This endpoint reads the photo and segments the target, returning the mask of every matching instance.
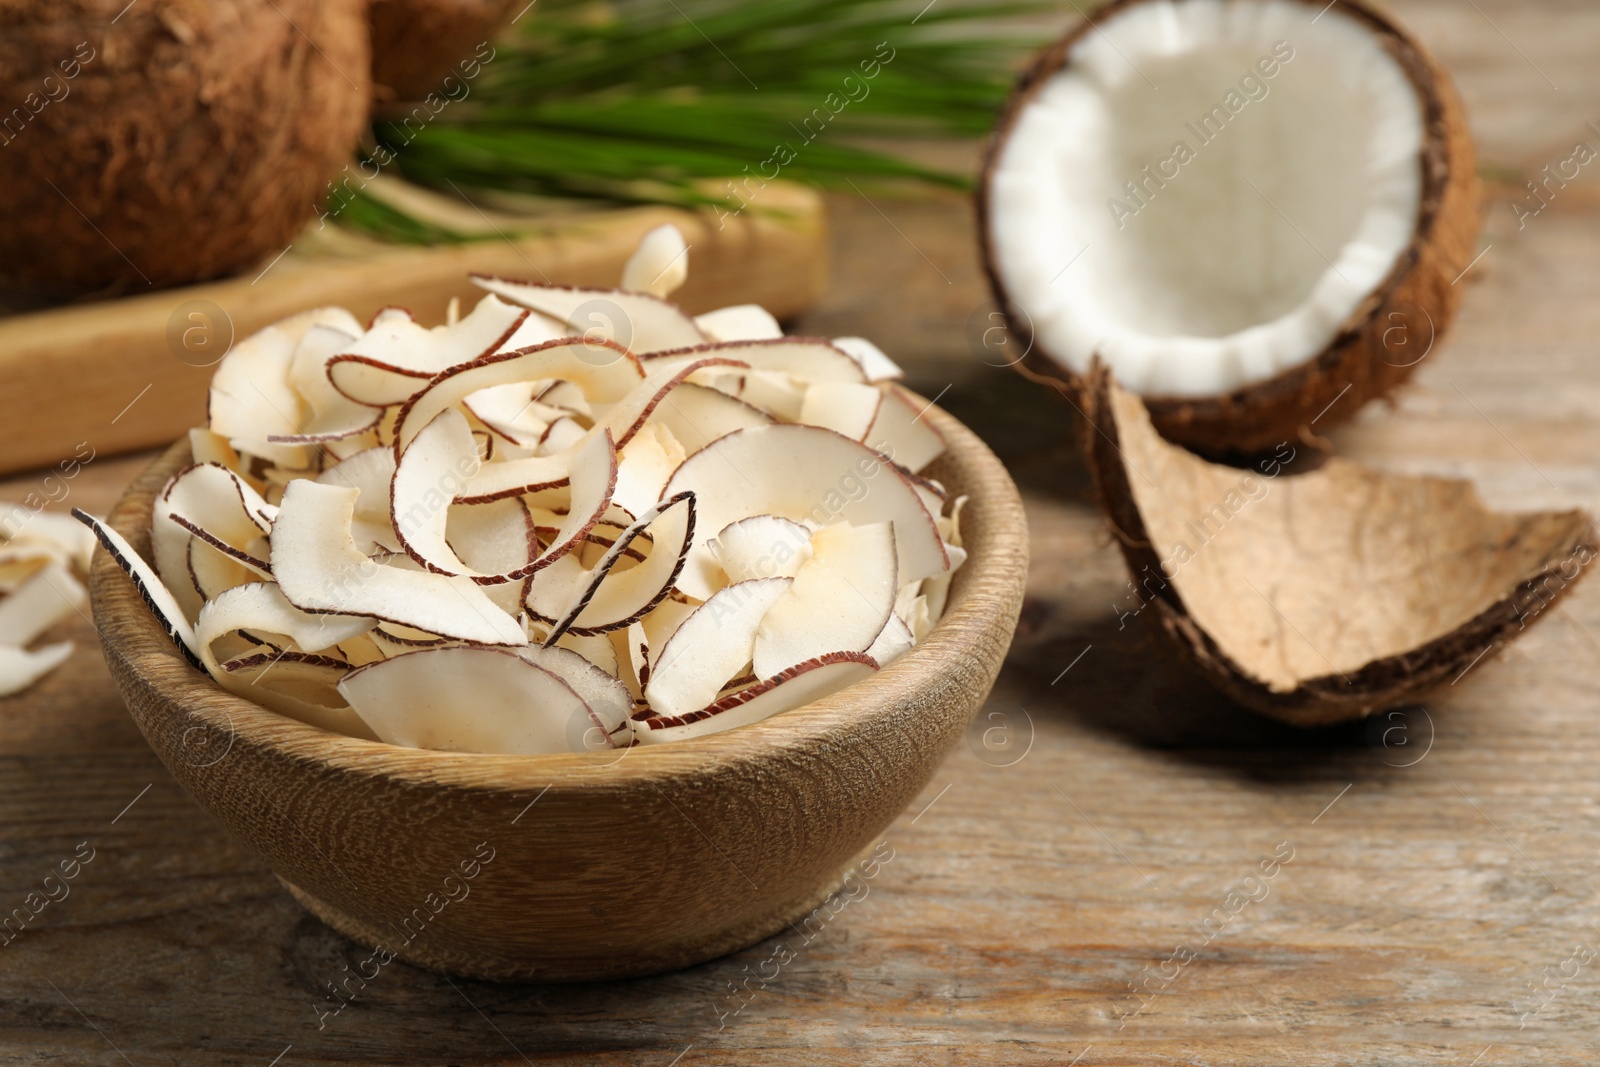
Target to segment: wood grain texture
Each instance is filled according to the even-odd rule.
[[[291,253],[248,277],[0,318],[0,473],[57,463],[85,440],[101,455],[164,445],[204,419],[206,390],[227,338],[239,339],[300,309],[331,304],[348,307],[363,322],[383,306],[405,306],[424,323],[442,323],[452,297],[468,308],[484,294],[469,281],[469,271],[586,286],[613,286],[642,233],[668,222],[679,225],[691,247],[690,281],[675,297],[695,314],[730,304],[757,302],[789,318],[813,304],[827,278],[826,235],[820,201],[810,189],[775,182],[762,208],[724,221],[667,208],[645,207],[577,215],[524,237],[427,248],[364,248],[359,254]]]
[[[187,664],[110,555],[99,552],[89,581],[95,620],[113,677],[150,746],[199,804],[259,852],[311,910],[341,931],[389,956],[459,975],[498,980],[588,980],[645,975],[706,961],[805,922],[840,883],[843,870],[916,795],[963,733],[995,681],[1017,620],[1028,565],[1022,506],[1008,474],[981,441],[931,404],[923,415],[948,444],[927,473],[967,500],[962,532],[971,557],[952,583],[950,607],[923,644],[870,678],[826,699],[746,728],[664,745],[569,756],[492,756],[407,749],[324,732],[230,695]],[[147,559],[152,501],[170,477],[193,461],[182,441],[144,471],[109,520]]]
[[[974,250],[971,213],[958,201],[897,201],[870,191],[831,199],[836,272],[826,300],[796,330],[871,336],[909,367],[915,386],[981,433],[1021,485],[1033,546],[1028,598],[1005,670],[970,733],[883,836],[895,858],[812,939],[781,935],[721,960],[660,977],[594,985],[498,985],[446,979],[396,963],[319,1029],[327,988],[370,955],[303,912],[256,855],[187,797],[143,741],[113,687],[87,620],[61,630],[82,645],[68,666],[23,697],[0,702],[0,913],[15,906],[83,840],[98,849],[65,900],[49,904],[0,955],[0,1060],[114,1067],[377,1064],[671,1067],[1249,1065],[1253,1067],[1559,1067],[1591,1063],[1600,1023],[1600,970],[1564,966],[1577,942],[1595,945],[1600,753],[1600,586],[1589,580],[1507,654],[1480,663],[1427,707],[1353,726],[1305,732],[1244,712],[1167,654],[1143,615],[1125,622],[1127,572],[1091,501],[1071,410],[1013,373],[983,335],[994,322]],[[1510,216],[1508,192],[1569,151],[1600,112],[1600,10],[1587,0],[1406,0],[1392,5],[1454,72],[1479,136],[1480,156],[1502,176],[1456,327],[1391,407],[1377,404],[1333,437],[1339,454],[1394,470],[1473,477],[1495,508],[1600,508],[1600,171],[1571,186],[1522,231]],[[63,501],[105,513],[147,461],[96,460]],[[1296,850],[1261,898],[1219,927],[1214,910],[1284,840]],[[1201,951],[1136,1017],[1133,992],[1182,944]],[[13,500],[41,485],[37,473],[0,487]],[[1548,1003],[1534,1015],[1527,987],[1549,977]],[[781,945],[795,956],[764,986],[760,980]]]

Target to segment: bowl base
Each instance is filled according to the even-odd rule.
[[[877,839],[818,885],[787,897],[761,917],[731,929],[711,939],[632,956],[618,955],[580,959],[531,958],[510,953],[467,953],[441,945],[429,945],[425,936],[394,951],[392,929],[387,933],[277,875],[277,879],[301,906],[336,932],[368,949],[382,948],[409,965],[456,977],[495,982],[559,982],[598,981],[643,977],[690,967],[740,951],[790,928],[805,940],[811,939],[801,925],[820,910],[824,926],[837,910],[824,907],[840,892],[850,871],[859,870],[882,842]]]

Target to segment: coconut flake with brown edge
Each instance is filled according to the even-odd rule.
[[[710,540],[733,523],[760,514],[824,526],[841,520],[859,525],[893,522],[899,582],[919,581],[950,569],[950,561],[934,521],[908,478],[876,452],[831,430],[806,425],[775,424],[737,431],[723,437],[686,459],[666,486],[667,494],[694,491],[701,527],[677,585],[686,594],[704,600],[724,584]]]
[[[695,738],[754,723],[819,699],[872,675],[879,666],[863,653],[834,653],[793,667],[776,677],[760,681],[696,711],[677,716],[653,715],[637,720],[634,725],[634,736],[642,745]]]
[[[489,283],[538,312],[488,296],[464,319],[453,301],[443,327],[427,328],[398,307],[379,310],[365,328],[339,308],[299,314],[248,339],[218,373],[210,427],[190,434],[197,465],[172,481],[152,512],[151,539],[160,580],[123,543],[109,541],[179,645],[228,689],[303,721],[390,743],[468,751],[580,751],[713,732],[775,714],[868,675],[926,636],[964,552],[948,492],[913,472],[938,455],[945,443],[920,419],[926,404],[890,384],[898,369],[866,341],[787,338],[759,308],[733,307],[707,317],[705,332],[663,296],[682,280],[685,244],[674,229],[653,232],[625,270],[624,290],[581,290]],[[11,540],[1,547],[0,590],[10,590],[56,557]],[[599,311],[642,353],[586,328]],[[850,434],[789,422],[835,421]],[[848,403],[852,420],[829,419]]]
[[[288,485],[271,536],[271,569],[289,603],[305,612],[364,616],[408,626],[431,634],[484,644],[525,645],[528,639],[517,621],[496,605],[470,578],[417,571],[378,562],[362,554],[353,542],[351,528],[357,491],[300,479]]]
[[[356,712],[379,738],[391,744],[444,751],[518,755],[551,754],[585,750],[584,739],[593,726],[609,739],[618,723],[602,721],[570,684],[551,671],[509,650],[473,647],[453,647],[412,652],[353,670],[339,684],[339,689]]]

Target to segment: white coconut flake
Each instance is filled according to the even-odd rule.
[[[853,357],[860,363],[868,381],[874,383],[904,379],[904,372],[893,360],[871,341],[861,337],[846,336],[831,339],[833,344]]]
[[[874,643],[892,614],[897,594],[895,528],[890,522],[859,526],[843,523],[824,526],[811,536],[812,557],[799,569],[786,592],[763,617],[754,637],[752,664],[757,677],[773,677],[790,668],[835,651],[864,652]]]
[[[106,551],[132,581],[146,604],[156,616],[171,639],[188,661],[197,668],[201,667],[194,631],[174,597],[154,571],[133,549],[122,535],[107,524],[79,509],[73,509],[73,516],[91,529]]]
[[[800,522],[774,515],[756,515],[728,524],[706,545],[731,582],[740,582],[773,577],[792,578],[811,556],[811,529]]]
[[[725,307],[695,317],[694,322],[710,342],[724,342],[777,339],[784,336],[781,325],[766,309],[754,304],[746,304]]]
[[[889,385],[883,390],[883,401],[876,411],[872,423],[861,439],[871,447],[891,457],[899,465],[913,472],[921,471],[944,451],[945,443],[940,435],[924,418],[927,405],[914,401],[912,397],[897,386]]]
[[[403,746],[444,751],[516,755],[552,754],[585,750],[590,727],[596,727],[609,738],[607,725],[568,683],[554,673],[514,653],[495,649],[456,647],[412,652],[351,671],[338,685],[350,705],[382,741]]]
[[[372,619],[309,614],[292,606],[276,584],[259,582],[231,588],[206,604],[195,629],[202,665],[219,684],[233,693],[313,726],[343,734],[377,739],[339,698],[335,686],[343,671],[336,664],[292,658],[295,654],[286,648],[276,648],[224,667],[215,656],[215,642],[228,635],[245,631],[254,639],[287,638],[300,653],[315,653],[365,634],[375,626]],[[314,688],[307,682],[313,677],[321,684]]]
[[[377,446],[356,453],[324,471],[317,478],[317,482],[356,490],[358,494],[352,518],[352,536],[363,555],[373,555],[379,550],[400,553],[403,549],[391,520],[391,485],[397,468],[393,448]]]
[[[772,315],[750,304],[691,317],[662,297],[682,282],[688,261],[681,235],[669,227],[652,232],[629,263],[621,290],[575,289],[476,277],[489,294],[468,314],[431,329],[400,308],[382,309],[365,328],[340,309],[309,311],[245,339],[213,382],[211,424],[189,435],[195,462],[159,493],[150,519],[154,572],[110,529],[98,532],[186,655],[228,691],[319,728],[384,743],[462,752],[568,753],[695,737],[776,715],[866,677],[926,637],[965,553],[947,493],[916,473],[944,448],[915,399],[889,383],[900,371],[868,341],[785,337]],[[0,527],[0,608],[0,648],[20,648],[72,608],[74,549],[7,523]],[[0,689],[64,655],[54,648],[0,658]],[[49,581],[67,595],[41,615]],[[70,526],[85,556],[92,540]]]
[[[642,357],[647,370],[653,372],[663,367],[710,359],[728,360],[745,365],[756,371],[782,373],[804,382],[866,382],[865,371],[856,360],[827,340],[818,338],[782,337],[776,339],[739,341],[699,345],[683,349],[648,353]]]
[[[70,655],[75,647],[73,642],[67,641],[30,650],[15,646],[0,645],[0,697],[11,696],[28,688],[62,664]]]
[[[644,695],[652,711],[661,716],[681,716],[713,703],[724,685],[750,663],[760,621],[789,588],[791,578],[767,578],[735,583],[719,591],[689,614],[666,641],[652,663]]]
[[[440,374],[408,402],[396,427],[396,440],[402,449],[438,414],[486,388],[499,385],[560,379],[580,383],[590,397],[606,404],[620,400],[644,378],[644,371],[628,352],[609,342],[592,343],[584,340],[557,340],[528,350],[500,353],[460,364]]]
[[[524,645],[528,638],[517,621],[496,605],[470,578],[414,571],[372,560],[358,551],[350,531],[357,491],[298,479],[287,487],[271,537],[272,571],[288,601],[307,612],[365,616],[409,626],[441,636],[487,644]]]
[[[833,654],[793,668],[781,676],[756,683],[703,709],[676,717],[651,716],[635,722],[635,737],[642,744],[687,740],[755,723],[820,699],[868,677],[878,669],[877,664],[862,654]]]
[[[427,424],[398,459],[391,485],[391,523],[406,553],[430,571],[452,575],[478,575],[459,559],[447,540],[446,531],[451,505],[480,465],[476,442],[465,417],[455,409],[447,409]]]
[[[739,431],[722,438],[687,459],[668,483],[666,493],[695,491],[702,531],[719,531],[738,520],[757,515],[772,515],[822,526],[841,521],[861,525],[885,522],[894,523],[900,581],[915,581],[946,571],[950,565],[936,526],[909,480],[874,451],[833,431],[805,425],[774,425]],[[701,533],[691,551],[678,588],[702,600],[720,588],[717,564],[708,544],[714,533]]]
[[[695,529],[694,496],[682,492],[642,515],[618,537],[599,562],[575,602],[557,623],[545,644],[551,644],[569,629],[594,633],[622,628],[642,618],[667,597],[682,566]],[[625,569],[618,565],[630,547],[642,541],[647,534],[650,539],[649,555],[638,565]]]
[[[473,274],[472,282],[497,296],[566,323],[573,334],[592,342],[613,342],[636,353],[685,347],[704,343],[706,339],[686,313],[676,305],[648,293],[618,290],[575,288],[517,281]]]
[[[866,441],[886,398],[884,391],[870,384],[822,382],[810,385],[806,390],[798,421],[803,423],[833,430],[856,441]]]
[[[666,224],[651,230],[642,237],[638,246],[625,265],[621,276],[620,287],[624,290],[643,292],[659,298],[665,298],[684,284],[688,275],[688,247],[681,232],[674,225]]]
[[[343,308],[325,307],[296,314],[236,342],[219,363],[212,380],[208,400],[209,429],[229,441],[231,447],[288,467],[305,467],[310,457],[304,445],[272,443],[274,437],[299,434],[307,412],[307,402],[295,392],[290,379],[295,352],[302,338],[315,327],[324,326],[351,336],[361,333],[360,324]]]
[[[72,571],[59,563],[52,561],[15,591],[0,601],[0,645],[26,646],[51,628],[84,609],[87,604],[87,593]]]
[[[0,697],[10,696],[27,689],[66,660],[75,647],[73,642],[65,641],[31,650],[25,647],[74,614],[82,614],[87,602],[87,593],[68,564],[57,558],[51,558],[0,602]]]
[[[499,351],[527,317],[525,310],[490,296],[480,301],[469,315],[454,324],[427,329],[414,322],[409,314],[381,313],[369,329],[343,352],[328,360],[326,373],[333,386],[352,401],[379,406],[403,403],[431,378],[447,370]]]

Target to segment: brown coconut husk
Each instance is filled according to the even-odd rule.
[[[284,249],[324,200],[328,183],[349,159],[368,113],[369,58],[362,0],[147,0],[125,8],[127,0],[11,1],[0,4],[0,99],[29,113],[25,122],[14,111],[0,155],[0,183],[8,213],[0,234],[0,285],[16,290],[63,295],[105,289],[138,290],[198,281],[245,270]]]
[[[1282,443],[1308,443],[1409,379],[1423,359],[1417,354],[1436,348],[1455,316],[1463,293],[1460,277],[1473,261],[1482,218],[1475,152],[1464,107],[1449,75],[1433,56],[1397,22],[1361,0],[1345,0],[1339,10],[1371,27],[1406,73],[1424,104],[1423,189],[1414,237],[1384,282],[1351,314],[1334,340],[1317,356],[1266,381],[1225,395],[1205,398],[1145,396],[1150,416],[1165,437],[1209,456],[1248,456],[1273,450]],[[988,220],[992,195],[990,180],[999,152],[1021,112],[1066,61],[1074,44],[1095,27],[1087,19],[1040,54],[1020,79],[987,146],[978,195],[978,219],[983,260],[996,299],[1026,355],[1017,366],[1027,377],[1059,380],[1081,396],[1085,382],[1037,345],[1026,318],[1010,302],[996,270]],[[1094,12],[1098,23],[1126,6],[1150,0],[1115,0]],[[1321,0],[1298,0],[1313,11],[1324,6]]]
[[[375,98],[384,103],[416,101],[441,88],[445,78],[453,73],[461,76],[463,63],[481,63],[480,45],[488,45],[518,12],[528,6],[528,0],[372,0],[369,15],[373,53],[372,70]]]
[[[1386,473],[1335,458],[1306,475],[1279,474],[1279,456],[1246,469],[1213,464],[1161,438],[1140,398],[1118,387],[1100,366],[1085,380],[1087,451],[1106,513],[1134,578],[1130,609],[1149,616],[1185,658],[1225,693],[1246,706],[1298,725],[1324,725],[1419,700],[1484,662],[1538,619],[1585,574],[1600,545],[1591,517],[1582,511],[1505,514],[1487,509],[1470,482]]]

